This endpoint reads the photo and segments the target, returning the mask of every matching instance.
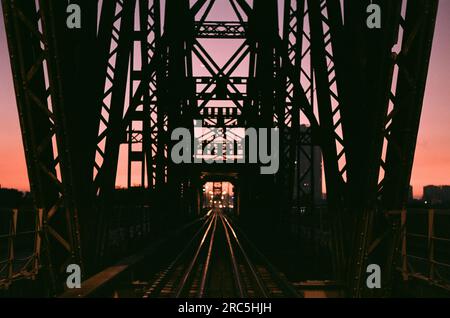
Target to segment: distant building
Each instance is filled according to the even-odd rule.
[[[430,204],[440,204],[448,202],[450,202],[450,185],[440,186],[428,185],[423,188],[423,200]]]
[[[5,208],[17,208],[21,206],[21,205],[25,203],[25,193],[15,189],[1,188],[0,189],[0,209]]]
[[[412,185],[409,185],[408,196],[408,202],[413,202],[414,200],[413,193],[413,189]]]

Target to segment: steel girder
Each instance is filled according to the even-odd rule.
[[[315,202],[321,199],[319,194],[318,198],[314,192],[315,186],[315,174],[322,174],[321,170],[314,167],[314,163],[318,159],[314,157],[318,154],[316,150],[319,145],[319,137],[313,135],[308,118],[301,116],[298,107],[294,102],[299,100],[299,96],[294,96],[302,93],[298,90],[288,76],[286,85],[286,89],[288,96],[286,104],[286,109],[293,113],[290,121],[294,135],[291,141],[291,148],[287,147],[286,152],[292,151],[296,150],[296,155],[290,158],[296,158],[297,172],[294,182],[297,186],[297,192],[295,195],[297,199],[295,203],[297,207],[306,207],[312,211],[314,210]],[[316,94],[317,92],[316,81],[314,77],[314,64],[311,56],[312,51],[310,27],[310,11],[306,1],[294,1],[286,0],[284,3],[284,18],[283,39],[287,46],[287,52],[290,60],[290,64],[294,66],[295,75],[291,78],[300,82],[306,97],[313,110],[317,111],[317,101]],[[305,183],[310,184],[310,189],[308,192],[300,186]],[[330,66],[330,73],[333,72],[334,66]],[[299,129],[296,125],[302,124]],[[305,167],[304,172],[300,167]]]
[[[287,96],[284,101],[279,102],[286,105],[279,112],[280,120],[285,122],[288,127],[287,132],[288,139],[283,142],[283,148],[281,148],[284,164],[282,167],[284,176],[285,185],[288,189],[296,187],[296,193],[286,193],[283,199],[286,201],[285,214],[289,215],[290,209],[294,204],[298,209],[300,205],[312,208],[314,204],[314,189],[309,193],[304,193],[306,192],[301,185],[305,182],[309,183],[313,189],[314,172],[313,163],[313,149],[310,129],[300,130],[300,111],[292,103],[295,94],[298,94],[298,90],[294,90],[289,78],[283,78],[284,86],[280,88],[280,91],[284,90]],[[303,57],[302,52],[304,45],[303,41],[304,37],[303,26],[303,22],[304,6],[303,2],[299,2],[287,0],[284,4],[283,37],[290,63],[294,66],[295,72],[295,78],[299,79],[306,75],[307,80],[310,85],[306,94],[310,93],[312,97],[313,86],[311,77],[311,72],[304,72]],[[306,159],[308,167],[304,173],[300,172],[300,166],[304,159]],[[310,155],[306,152],[306,147],[310,149]],[[310,104],[314,98],[309,98]],[[308,175],[310,180],[306,180]],[[296,199],[295,203],[292,198]]]
[[[45,247],[51,250],[51,257],[46,267],[54,277],[65,271],[65,265],[69,263],[87,264],[83,271],[86,275],[92,270],[96,241],[92,234],[96,232],[91,226],[96,226],[97,212],[94,202],[96,193],[92,176],[94,168],[98,166],[95,161],[96,134],[99,126],[100,106],[108,62],[108,55],[112,38],[116,12],[115,3],[110,1],[103,4],[101,14],[97,15],[97,3],[90,1],[73,1],[80,5],[83,12],[83,28],[79,31],[67,31],[66,20],[66,4],[50,1],[39,1],[36,8],[34,2],[3,1],[16,91],[25,148],[31,188],[37,209],[44,209],[45,224],[43,234],[47,237]],[[97,19],[99,15],[100,21],[97,32]]]
[[[196,112],[194,98],[194,85],[192,75],[192,57],[193,35],[194,29],[192,12],[188,0],[166,2],[165,12],[164,33],[167,41],[162,54],[162,71],[164,75],[159,87],[161,91],[161,104],[167,115],[167,157],[170,157],[175,142],[170,137],[172,131],[177,128],[182,127],[189,129],[193,134],[193,119]],[[172,160],[167,160],[167,184],[161,197],[161,204],[165,210],[172,211],[171,220],[175,217],[178,222],[182,222],[184,216],[186,201],[187,185],[192,177],[188,171],[184,171],[182,166],[174,164]],[[165,217],[169,218],[166,212]]]
[[[88,56],[87,50],[89,46],[77,45],[87,43],[95,39],[96,21],[96,6],[91,3],[80,1],[84,9],[92,14],[85,17],[85,31],[77,34],[62,34],[61,30],[65,28],[65,7],[59,3],[46,1],[2,1],[3,5],[16,93],[31,189],[37,210],[44,209],[44,226],[41,234],[44,238],[44,245],[49,255],[48,259],[42,262],[50,274],[52,283],[50,288],[53,293],[62,287],[55,282],[60,280],[59,275],[65,271],[65,264],[76,263],[83,266],[86,254],[82,250],[81,236],[84,231],[80,227],[80,221],[88,223],[91,202],[89,169],[92,165],[89,149],[93,150],[90,140],[93,125],[95,125],[95,116],[90,116],[84,127],[80,125],[80,114],[87,110],[77,109],[81,100],[74,97],[79,93],[78,89],[85,89],[86,97],[84,105],[93,106],[91,98],[96,93],[87,86],[73,85],[86,74],[89,63],[82,64],[79,59]],[[85,65],[78,70],[77,77],[73,73],[73,65]],[[77,54],[65,54],[71,50],[75,50]],[[80,41],[74,41],[70,44],[74,37]]]
[[[104,12],[108,17],[108,21],[105,21],[105,27],[110,36],[107,46],[107,53],[102,61],[106,68],[101,70],[103,78],[100,82],[103,86],[101,96],[97,101],[101,108],[98,115],[98,130],[95,138],[96,149],[93,167],[94,173],[93,180],[95,193],[98,198],[97,203],[99,210],[99,214],[96,220],[98,234],[95,243],[95,261],[96,265],[102,265],[105,244],[110,226],[113,195],[115,187],[119,156],[120,145],[126,138],[126,126],[122,122],[126,98],[128,74],[131,47],[133,43],[132,38],[135,14],[136,0],[126,1],[115,0],[110,2],[103,7]]]
[[[93,168],[95,160],[96,138],[99,123],[98,119],[101,110],[99,101],[102,93],[104,76],[107,67],[105,62],[109,47],[108,36],[112,31],[112,20],[113,14],[111,4],[105,4],[100,14],[97,11],[97,3],[86,0],[81,0],[74,2],[79,5],[83,14],[83,27],[79,30],[68,30],[66,23],[66,5],[62,3],[50,2],[48,6],[54,19],[55,36],[54,45],[51,49],[55,57],[59,70],[56,71],[61,81],[61,97],[64,107],[63,111],[67,124],[64,130],[68,143],[66,147],[66,151],[72,165],[68,168],[72,174],[73,207],[78,211],[78,221],[80,245],[83,251],[80,264],[84,265],[83,274],[88,275],[95,271],[97,250],[97,224],[99,217],[99,210],[97,205],[93,177]],[[96,24],[100,15],[100,26]]]
[[[392,103],[385,121],[385,138],[388,143],[382,166],[384,170],[384,177],[380,182],[379,187],[384,209],[395,210],[403,209],[405,205],[411,173],[418,130],[423,101],[429,63],[438,6],[438,1],[426,1],[408,2],[405,13],[407,15],[399,17],[399,26],[403,31],[403,39],[400,51],[394,56],[395,70],[397,77],[397,84],[389,94],[389,102]]]
[[[353,296],[358,297],[368,290],[365,287],[367,259],[367,254],[375,224],[375,216],[377,208],[376,195],[379,170],[379,162],[381,155],[381,125],[386,112],[387,105],[386,92],[390,85],[391,71],[390,57],[395,37],[395,13],[399,5],[391,1],[389,4],[382,4],[382,10],[384,18],[383,28],[379,31],[369,30],[365,24],[364,15],[368,3],[350,6],[346,3],[344,8],[345,20],[342,40],[346,47],[350,47],[350,51],[342,60],[349,74],[342,82],[344,93],[345,106],[344,113],[344,133],[347,150],[348,182],[346,207],[349,213],[350,226],[349,231],[352,244],[348,253],[350,261],[347,268],[348,293]],[[352,40],[350,32],[354,32]]]
[[[388,112],[384,124],[384,133],[386,148],[381,166],[384,170],[384,178],[379,181],[379,192],[383,211],[405,211],[406,207],[408,190],[410,182],[419,125],[422,108],[435,27],[438,4],[438,0],[433,1],[408,1],[406,8],[405,15],[399,18],[399,26],[403,31],[403,38],[400,51],[394,60],[395,65],[394,74],[397,81],[389,97],[389,101],[393,103],[392,108],[388,108]],[[387,215],[388,223],[395,233],[382,242],[385,232],[381,231],[369,251],[381,263],[388,263],[393,264],[384,272],[388,279],[392,279],[398,263],[399,237],[401,230],[400,212],[392,218]],[[388,282],[388,293],[393,284]],[[377,255],[373,251],[385,251]]]
[[[334,55],[337,48],[333,39],[332,31],[340,19],[340,15],[331,16],[331,11],[336,14],[336,8],[330,8],[326,1],[311,1],[307,2],[309,16],[311,45],[311,62],[313,66],[317,92],[318,115],[320,120],[321,132],[321,145],[324,155],[324,169],[326,182],[327,198],[332,226],[334,270],[338,281],[342,283],[345,279],[343,272],[346,267],[346,254],[348,238],[344,226],[346,222],[344,211],[344,194],[347,170],[346,151],[342,129],[342,102],[340,96],[340,85],[338,78],[340,69]]]
[[[142,97],[142,103],[132,119],[128,128],[128,172],[127,181],[129,189],[134,185],[132,181],[133,171],[135,170],[132,164],[134,161],[141,164],[136,168],[140,170],[140,186],[146,188],[153,189],[156,179],[156,157],[158,150],[158,119],[157,80],[155,72],[149,84],[149,88]],[[130,54],[130,74],[129,99],[131,103],[136,84],[139,83],[143,75],[142,71],[150,62],[155,57],[156,47],[161,36],[160,5],[159,1],[139,0],[139,30],[134,30],[133,43]]]
[[[342,129],[346,158],[346,183],[341,184],[345,210],[341,217],[344,233],[350,233],[350,237],[344,238],[346,244],[343,256],[349,260],[340,270],[349,295],[358,297],[370,294],[365,286],[366,264],[375,263],[381,265],[384,273],[382,295],[388,294],[395,264],[395,252],[398,247],[398,220],[391,220],[387,211],[395,207],[404,207],[406,198],[393,190],[402,191],[408,187],[422,101],[437,5],[437,1],[426,2],[416,1],[374,1],[381,6],[383,14],[383,25],[381,30],[370,30],[365,26],[366,8],[370,1],[356,3],[345,0],[343,9],[345,18],[339,16],[340,10],[338,1],[329,0],[322,3],[321,9],[327,8],[327,19],[331,27],[331,37],[328,42],[332,44],[334,56],[325,54],[336,66],[337,86],[341,100]],[[395,62],[401,63],[392,52],[397,42],[402,49],[398,56],[405,54],[414,59],[415,65],[407,64],[414,76],[407,80],[400,70],[393,74]],[[400,91],[408,104],[415,104],[414,108],[398,106],[396,96]],[[409,127],[396,130],[397,136],[393,138],[390,124],[394,122],[405,124]],[[400,146],[403,150],[399,152],[399,140],[408,128],[408,141]],[[409,31],[403,30],[403,37],[398,39],[399,26],[408,25]],[[415,41],[413,46],[417,50],[411,56],[408,50],[410,41]],[[391,154],[390,166],[385,164],[386,152]],[[406,17],[401,16],[402,4],[407,5]],[[324,57],[323,49],[321,53],[316,51],[315,58]],[[378,200],[379,193],[385,199],[382,206]],[[397,94],[391,93],[391,87],[397,87]],[[329,103],[324,101],[319,104],[319,109]],[[419,87],[416,91],[411,89],[416,82]],[[419,19],[418,12],[427,12]],[[325,169],[330,163],[324,158]],[[390,183],[390,189],[385,188],[388,179]],[[401,116],[399,108],[407,111]],[[313,39],[318,41],[318,36],[312,35]],[[320,27],[316,22],[316,33]],[[347,76],[342,76],[344,69]],[[413,34],[421,34],[417,38]],[[391,183],[396,179],[395,186]],[[392,196],[389,191],[394,191]]]
[[[348,294],[357,297],[367,295],[367,291],[364,287],[366,265],[371,262],[380,263],[384,270],[383,292],[388,293],[393,272],[395,250],[397,246],[398,222],[383,217],[383,211],[404,207],[412,162],[425,80],[436,13],[437,2],[407,2],[406,18],[400,15],[402,1],[380,1],[384,19],[383,29],[377,32],[368,29],[365,24],[367,2],[355,3],[346,0],[343,9],[337,0],[306,1],[304,18],[309,20],[312,62],[315,77],[313,82],[317,88],[318,115],[320,122],[318,142],[323,149],[328,201],[335,242],[333,250],[337,279],[347,286]],[[409,21],[410,35],[405,34],[398,44],[407,52],[410,59],[405,67],[412,70],[392,75],[395,62],[401,65],[401,58],[394,60],[391,52],[397,41],[398,28],[408,24],[404,21]],[[402,92],[404,105],[396,107],[396,94],[390,92],[391,87],[397,87],[397,93]],[[392,122],[397,122],[397,137],[393,137]],[[413,40],[416,51],[411,54],[408,49]],[[390,165],[385,164],[386,153],[390,154]],[[399,114],[398,108],[403,108],[405,118]],[[427,13],[420,20],[417,12]],[[383,199],[383,207],[378,200],[380,195]],[[414,104],[416,108],[410,108],[405,105]],[[387,170],[383,175],[379,169]],[[409,71],[414,75],[408,78]],[[390,184],[390,191],[385,187]],[[385,142],[383,151],[383,137]]]
[[[107,119],[103,116],[102,121],[106,127],[99,132],[97,143],[97,153],[101,155],[102,159],[101,167],[95,178],[95,182],[102,196],[110,196],[115,187],[116,175],[118,163],[120,145],[125,136],[122,124],[123,115],[125,108],[126,93],[131,47],[133,43],[132,38],[134,23],[136,0],[129,1],[116,1],[116,14],[113,29],[113,38],[116,42],[117,47],[111,46],[110,62],[114,63],[114,66],[110,65],[107,73],[107,77],[110,82],[105,85],[105,99],[109,100],[109,105],[105,108],[107,115]],[[101,144],[104,144],[104,150],[99,152]],[[110,75],[110,70],[113,75]]]
[[[52,119],[56,116],[49,109],[47,100],[50,96],[44,77],[43,63],[48,55],[48,49],[41,46],[44,36],[39,30],[38,24],[42,17],[37,15],[35,3],[27,3],[12,1],[2,1],[6,29],[18,109],[30,185],[36,209],[42,208],[46,211],[44,218],[47,222],[61,209],[63,190],[56,173],[57,159],[54,154],[52,139],[55,135],[55,125]],[[48,257],[48,263],[53,285],[55,284],[50,256],[52,252],[47,244],[46,250]],[[71,247],[69,243],[70,239],[61,239],[61,244],[66,247],[70,255]],[[46,230],[52,225],[45,225],[44,232],[44,241],[49,239]],[[71,229],[71,223],[66,226]]]

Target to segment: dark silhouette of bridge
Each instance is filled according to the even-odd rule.
[[[20,122],[33,201],[31,213],[34,229],[19,244],[30,244],[27,261],[15,266],[14,255],[8,253],[7,272],[0,279],[12,294],[24,294],[23,289],[38,295],[58,295],[66,290],[67,264],[80,264],[84,283],[82,291],[69,290],[67,296],[122,293],[140,289],[139,295],[192,296],[220,296],[214,286],[221,286],[225,296],[299,296],[307,284],[292,281],[321,280],[316,285],[334,295],[357,297],[392,295],[397,284],[408,277],[402,258],[402,239],[405,229],[407,199],[437,11],[438,0],[374,0],[382,12],[381,29],[367,27],[369,0],[252,0],[113,0],[109,1],[73,0],[81,9],[82,28],[67,28],[67,2],[46,0],[36,1],[2,0]],[[205,130],[220,128],[225,140],[236,142],[236,128],[276,129],[279,133],[278,172],[268,175],[260,173],[261,163],[175,163],[171,155],[176,143],[171,133],[182,126],[196,136],[194,122],[200,121]],[[150,279],[150,268],[163,284],[150,283],[122,288],[128,271],[138,272],[137,277]],[[367,289],[367,265],[376,263],[382,270],[380,289]],[[12,235],[5,237],[12,252],[22,213],[14,209]],[[227,199],[226,210],[217,187],[225,182],[232,184],[234,196]],[[124,162],[127,187],[117,188],[118,171]],[[233,13],[235,20],[224,19],[214,12],[216,5]],[[207,183],[216,184],[213,203],[203,189]],[[326,199],[322,198],[315,185],[324,175]],[[251,147],[235,148],[239,155],[248,158]],[[235,46],[235,51],[224,61],[225,50]],[[161,269],[173,263],[166,277]],[[166,286],[180,283],[179,287],[169,291]],[[142,261],[149,265],[148,272],[142,271]],[[230,279],[220,282],[220,272]],[[181,246],[191,241],[186,251]],[[289,251],[302,251],[294,256]]]

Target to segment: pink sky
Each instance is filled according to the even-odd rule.
[[[438,16],[437,25],[426,92],[411,183],[414,188],[414,197],[421,197],[423,185],[434,184],[438,185],[445,184],[450,184],[450,40],[450,1],[446,0],[440,2],[440,10]],[[12,80],[2,13],[0,13],[0,132],[0,186],[25,190],[29,188],[16,104]]]

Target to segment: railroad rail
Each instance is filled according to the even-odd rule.
[[[232,220],[219,209],[209,211],[203,225],[181,251],[166,268],[156,274],[142,295],[146,298],[154,297],[159,298],[171,297],[175,298],[186,297],[236,297],[245,298],[296,297],[300,296],[295,289],[282,274],[278,272],[248,239],[237,226],[233,224]]]

